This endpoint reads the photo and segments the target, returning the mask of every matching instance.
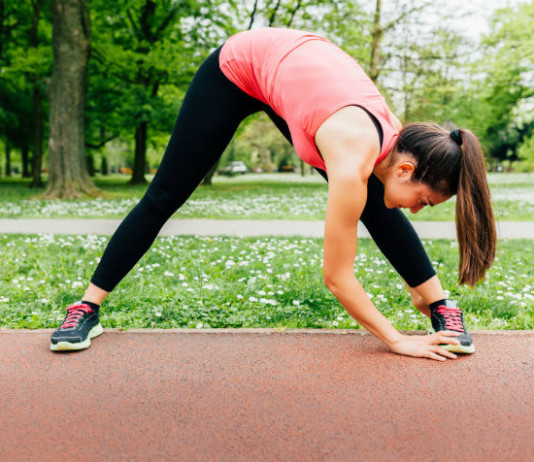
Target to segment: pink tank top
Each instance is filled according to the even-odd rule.
[[[288,125],[296,152],[303,161],[315,167],[326,170],[324,162],[315,144],[314,138],[318,129],[325,120],[341,108],[352,105],[362,106],[376,118],[382,127],[383,135],[382,148],[376,163],[380,162],[389,152],[393,146],[397,132],[394,127],[392,114],[379,91],[357,62],[345,52],[325,38],[309,32],[288,29],[265,28],[237,33],[223,45],[219,59],[220,69],[228,79],[249,95],[269,105]]]

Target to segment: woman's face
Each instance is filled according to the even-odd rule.
[[[449,199],[452,196],[447,196],[430,188],[428,185],[419,182],[411,181],[415,167],[414,161],[405,159],[401,159],[388,169],[389,170],[384,182],[384,201],[387,208],[408,208],[412,213],[416,213],[426,206],[435,206]]]

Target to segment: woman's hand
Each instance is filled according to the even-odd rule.
[[[395,353],[415,357],[423,357],[440,361],[444,361],[448,358],[453,359],[458,357],[455,354],[439,346],[439,344],[459,344],[460,342],[452,337],[460,336],[460,332],[450,331],[440,331],[430,335],[423,336],[419,335],[403,335],[394,343],[390,345],[390,349]]]

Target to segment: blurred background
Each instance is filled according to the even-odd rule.
[[[15,178],[27,178],[28,186],[38,189],[47,187],[48,197],[76,197],[93,192],[91,176],[122,175],[132,184],[142,184],[157,170],[187,87],[200,63],[229,36],[241,30],[268,26],[304,29],[323,34],[355,58],[383,92],[391,108],[403,122],[432,120],[446,127],[468,128],[480,137],[487,157],[488,170],[496,172],[534,172],[534,1],[386,0],[116,0],[0,0],[0,182]],[[266,116],[257,113],[245,121],[218,164],[204,181],[209,184],[213,175],[237,175],[244,172],[296,172],[302,175],[312,174]],[[65,181],[86,185],[80,189],[64,187]]]

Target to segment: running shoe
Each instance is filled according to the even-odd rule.
[[[455,338],[460,341],[460,344],[440,344],[440,347],[452,352],[469,354],[475,352],[475,349],[472,338],[466,329],[463,317],[463,313],[457,306],[455,301],[446,300],[437,307],[431,309],[431,320],[434,331],[437,332],[447,330],[461,332],[461,335]]]
[[[66,316],[61,326],[52,334],[50,348],[53,351],[61,351],[80,350],[88,348],[91,344],[91,339],[103,334],[103,330],[99,320],[99,311],[93,309],[88,305],[78,301],[68,307]]]

